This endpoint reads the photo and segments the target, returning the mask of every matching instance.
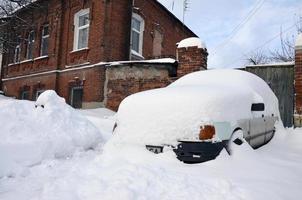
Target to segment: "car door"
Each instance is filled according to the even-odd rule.
[[[265,106],[263,103],[255,103],[251,105],[252,119],[250,119],[249,139],[249,141],[250,145],[254,148],[256,148],[264,144],[265,143],[266,127],[266,120],[264,116]]]
[[[265,143],[269,142],[272,138],[274,134],[275,130],[275,123],[277,119],[277,118],[272,116],[268,116],[266,117],[265,118],[266,133],[265,138]]]

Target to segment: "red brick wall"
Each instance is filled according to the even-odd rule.
[[[65,66],[70,66],[77,65],[89,62],[92,64],[99,62],[103,60],[102,50],[102,39],[104,36],[102,31],[104,22],[104,1],[94,0],[82,1],[74,0],[69,1],[63,1],[66,3],[63,5],[64,11],[62,15],[63,23],[64,24],[61,31],[62,37],[61,35],[60,46],[61,49],[60,54],[60,60],[59,64],[61,69],[65,69]],[[89,7],[90,21],[89,30],[88,45],[88,49],[78,51],[74,51],[74,17],[77,12],[81,10]]]
[[[167,69],[159,68],[149,65],[151,66],[131,66],[133,67],[125,66],[118,66],[113,68],[108,68],[106,72],[106,81],[105,102],[105,106],[110,109],[117,111],[119,105],[123,99],[132,94],[143,91],[157,88],[161,88],[166,86],[172,82]]]
[[[302,48],[298,48],[300,49],[296,49],[295,62],[295,98],[295,110],[297,114],[301,115],[302,113]]]
[[[132,10],[132,0],[112,0],[108,1],[92,0],[83,1],[75,0],[66,1],[56,0],[49,1],[41,1],[45,6],[41,9],[37,9],[20,13],[21,17],[28,20],[33,26],[31,30],[35,30],[36,34],[33,60],[9,65],[7,55],[5,55],[2,79],[5,79],[13,77],[54,70],[64,70],[71,67],[77,67],[84,64],[94,64],[103,61],[129,60],[131,20]],[[103,91],[105,79],[105,70],[100,68],[82,70],[58,73],[57,78],[54,74],[4,81],[3,88],[8,95],[19,97],[19,89],[25,86],[33,89],[35,84],[40,83],[48,89],[56,89],[59,94],[69,100],[70,83],[80,81],[84,88],[84,102],[92,102],[96,101],[100,102],[104,100]],[[135,7],[139,8],[139,13],[145,20],[145,26],[143,52],[144,58],[153,58],[153,50],[154,30],[158,31],[163,34],[162,49],[160,54],[175,56],[176,50],[176,43],[185,38],[195,35],[186,28],[154,0],[147,1],[143,0],[135,0]],[[90,8],[90,20],[88,49],[73,52],[74,28],[74,15],[79,11],[86,8]],[[137,81],[131,80],[131,84],[138,84],[138,86],[132,86],[128,84],[129,92],[121,91],[122,98],[133,92],[165,86],[167,82],[166,77],[151,77]],[[48,57],[38,59],[40,51],[41,34],[42,26],[47,23],[49,24],[50,34],[49,42]],[[26,44],[22,43],[21,61],[25,61],[26,48]],[[25,37],[30,30],[22,30],[21,34]],[[139,86],[138,90],[132,89]],[[78,80],[74,79],[78,76]]]
[[[45,90],[50,89],[54,90],[56,86],[56,73],[52,73],[50,74],[44,75],[17,79],[5,81],[3,81],[3,89],[6,95],[9,96],[13,97],[20,98],[20,94],[23,88],[25,87],[29,89],[30,96],[30,100],[35,100],[37,90]]]
[[[103,102],[104,86],[105,71],[104,67],[94,67],[96,68],[91,68],[60,73],[58,80],[58,82],[59,86],[57,90],[58,94],[66,99],[66,103],[70,101],[70,90],[72,86],[82,86],[83,88],[83,102],[89,103],[90,102]]]
[[[208,54],[206,49],[204,49],[196,47],[189,47],[187,48],[179,48],[177,49],[178,59],[179,65],[177,71],[177,76],[180,77],[189,73],[202,70],[206,70],[207,68],[207,58]]]

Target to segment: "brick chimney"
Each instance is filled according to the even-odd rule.
[[[294,123],[295,127],[301,127],[302,125],[302,33],[300,33],[297,38],[295,46],[295,85],[294,83],[295,91],[295,98]]]
[[[178,44],[177,51],[177,59],[179,64],[178,66],[177,73],[177,77],[180,77],[189,73],[202,70],[206,70],[207,68],[207,59],[208,53],[205,45],[199,38],[195,37],[191,37],[183,40]]]

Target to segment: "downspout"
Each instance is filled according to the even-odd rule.
[[[58,20],[58,24],[59,23],[57,28],[56,39],[55,54],[57,54],[57,58],[56,67],[57,71],[60,70],[60,62],[63,55],[62,54],[62,43],[63,27],[62,25],[64,21],[63,11],[64,9],[64,0],[61,0],[61,6],[60,15],[60,19]],[[60,73],[56,72],[55,86],[55,90],[59,95],[59,74]]]
[[[107,31],[106,31],[108,28],[108,15],[107,0],[103,0],[104,6],[103,5],[104,11],[104,16],[103,14],[104,20],[102,32],[102,40],[101,44],[102,50],[102,58],[103,56],[102,60],[104,61],[108,61],[107,42],[106,44],[107,35]]]

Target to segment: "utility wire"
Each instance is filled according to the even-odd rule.
[[[233,30],[230,34],[228,38],[224,41],[215,47],[213,51],[214,51],[213,55],[215,55],[217,52],[217,50],[222,48],[227,45],[240,30],[240,29],[244,27],[247,22],[258,12],[263,5],[265,1],[266,0],[259,0],[255,5],[251,11],[248,14]]]

